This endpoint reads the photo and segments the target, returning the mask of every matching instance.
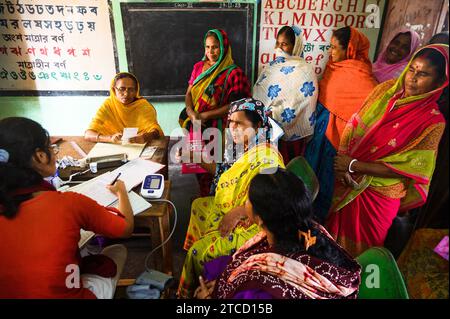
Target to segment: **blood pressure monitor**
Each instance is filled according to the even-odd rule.
[[[164,189],[164,176],[160,174],[151,174],[146,176],[142,184],[141,189],[141,195],[142,197],[152,199],[159,198],[162,196]]]

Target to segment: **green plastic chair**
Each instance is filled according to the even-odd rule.
[[[296,175],[304,182],[306,186],[310,191],[312,195],[312,199],[315,199],[319,191],[319,183],[314,171],[308,163],[303,156],[298,156],[294,158],[287,164],[286,169]]]
[[[371,247],[356,258],[357,262],[361,265],[362,269],[361,276],[361,284],[359,290],[358,299],[409,299],[407,289],[402,276],[395,259],[389,250],[383,247]]]

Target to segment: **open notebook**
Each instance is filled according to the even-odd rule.
[[[121,173],[120,178],[125,184],[127,191],[131,191],[133,188],[141,183],[147,175],[155,173],[165,166],[164,165],[148,160],[137,158],[121,166],[113,171],[109,171],[88,181],[82,183],[65,190],[80,193],[93,199],[101,205],[106,206],[110,205],[116,201],[118,198],[105,187],[109,184],[116,178],[119,173]]]
[[[133,214],[134,215],[140,214],[152,206],[149,202],[148,202],[142,197],[133,191],[130,191],[128,194],[129,200],[132,208]],[[116,201],[109,206],[111,207],[118,208],[118,200]]]

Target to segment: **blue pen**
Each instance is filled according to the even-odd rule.
[[[112,181],[110,185],[112,185],[110,186],[114,185],[120,176],[121,174],[121,172],[119,172],[116,178]]]

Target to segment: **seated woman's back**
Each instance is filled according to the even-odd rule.
[[[301,299],[356,298],[360,280],[360,266],[339,246],[334,241],[323,228],[312,220],[312,210],[310,194],[301,180],[294,174],[279,168],[275,174],[258,174],[251,182],[247,201],[245,207],[249,220],[259,225],[263,230],[243,245],[232,257],[222,273],[216,280],[214,289],[211,293],[213,298],[254,298]],[[205,264],[206,279],[211,280],[208,276],[210,264]]]

